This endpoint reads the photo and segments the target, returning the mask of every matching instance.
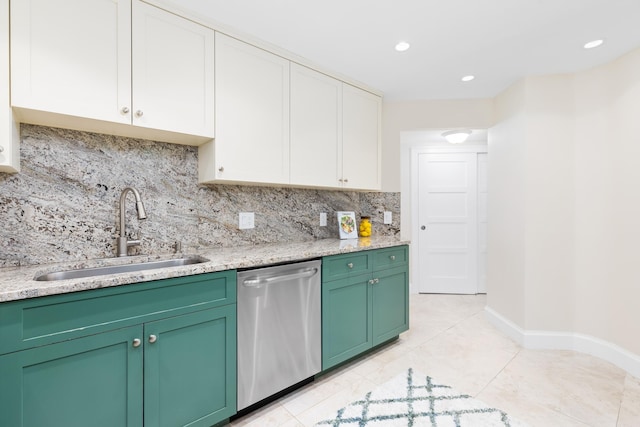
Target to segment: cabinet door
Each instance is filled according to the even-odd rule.
[[[323,283],[322,294],[322,364],[323,370],[349,359],[372,347],[371,302],[370,286],[368,282],[371,277],[367,274],[355,277],[332,281]]]
[[[214,31],[201,25],[155,7],[136,0],[133,4],[132,43],[133,75],[133,125],[213,138],[214,134],[213,88],[214,84],[213,68],[214,52]]]
[[[340,180],[342,172],[338,170],[338,165],[341,161],[342,129],[342,82],[306,67],[291,63],[291,142],[290,158],[291,184],[327,187],[341,187]]]
[[[289,182],[289,60],[216,32],[215,49],[216,132],[215,141],[207,144],[208,148],[200,150],[201,181],[217,180],[247,182],[285,184]]]
[[[86,427],[141,426],[143,421],[142,407],[143,399],[142,371],[143,367],[143,347],[132,347],[134,338],[142,338],[142,326],[136,326],[8,354],[0,357],[0,416],[3,426],[22,427],[40,427],[45,426]]]
[[[406,266],[379,271],[374,274],[374,282],[372,289],[373,346],[377,345],[397,336],[409,328],[409,305],[408,270]]]
[[[146,427],[172,426],[210,426],[234,414],[236,407],[236,319],[235,304],[202,311],[145,324],[145,365],[144,369],[145,395],[144,409]]]
[[[12,0],[11,6],[11,106],[121,123],[130,123],[130,115],[121,113],[121,108],[131,106],[131,0]]]
[[[343,162],[342,167],[344,187],[348,188],[368,190],[380,190],[381,183],[381,98],[373,94],[347,84],[343,84],[343,152],[342,156]]]
[[[9,63],[10,65],[9,44],[9,0],[0,0],[0,172],[19,172],[20,168],[19,155],[19,137],[18,128],[12,118],[12,112],[10,106],[10,98],[9,94],[10,76]]]

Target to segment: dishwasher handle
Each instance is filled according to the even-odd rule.
[[[318,273],[318,268],[310,268],[297,271],[293,273],[285,274],[281,275],[262,278],[259,277],[250,279],[246,279],[242,281],[243,286],[257,288],[270,283],[281,281],[297,279],[302,278],[308,278],[313,276]]]

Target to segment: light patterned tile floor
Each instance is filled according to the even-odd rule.
[[[487,298],[483,295],[411,295],[411,329],[391,344],[319,378],[314,382],[260,409],[232,422],[232,426],[283,427],[311,427],[318,421],[329,418],[337,411],[410,367],[504,411],[534,427],[586,427],[640,427],[640,380],[609,363],[589,355],[568,351],[524,350],[498,331],[485,319],[484,310]]]

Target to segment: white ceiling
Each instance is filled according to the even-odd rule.
[[[523,76],[575,72],[608,62],[640,46],[640,0],[325,0],[321,1],[293,0],[166,0],[208,18],[212,21],[280,47],[305,58],[324,68],[350,77],[382,92],[387,100],[452,99],[493,97]],[[593,39],[605,39],[601,47],[585,51],[582,46]],[[395,52],[394,47],[399,40],[409,41],[411,48],[403,53]],[[469,83],[460,82],[461,76],[474,74],[477,78]]]

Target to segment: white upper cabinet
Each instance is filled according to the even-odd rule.
[[[199,181],[204,182],[234,182],[280,184],[289,184],[289,60],[220,33],[215,34],[215,75],[216,109],[215,113],[216,139],[199,147]]]
[[[213,30],[149,5],[133,0],[11,0],[11,102],[21,120],[41,124],[97,131],[185,143],[200,143],[213,137]],[[149,132],[149,129],[202,137],[191,140],[160,132]]]
[[[11,0],[11,102],[14,107],[122,123],[131,123],[131,115],[123,112],[123,108],[131,109],[131,0]]]
[[[10,105],[9,88],[10,84],[9,75],[9,0],[0,0],[0,172],[19,172],[20,168],[19,161],[19,138],[17,125],[12,118],[12,113]]]
[[[342,155],[343,162],[342,167],[342,176],[344,187],[361,190],[380,190],[381,183],[381,97],[345,83],[343,87],[343,125],[342,140],[343,144]]]
[[[297,64],[291,63],[291,138],[290,161],[291,183],[297,185],[342,188],[341,154],[342,140],[342,82],[319,72]]]
[[[210,29],[142,2],[133,1],[133,37],[132,41],[133,75],[133,124],[140,126],[195,135],[214,137],[214,31]]]

